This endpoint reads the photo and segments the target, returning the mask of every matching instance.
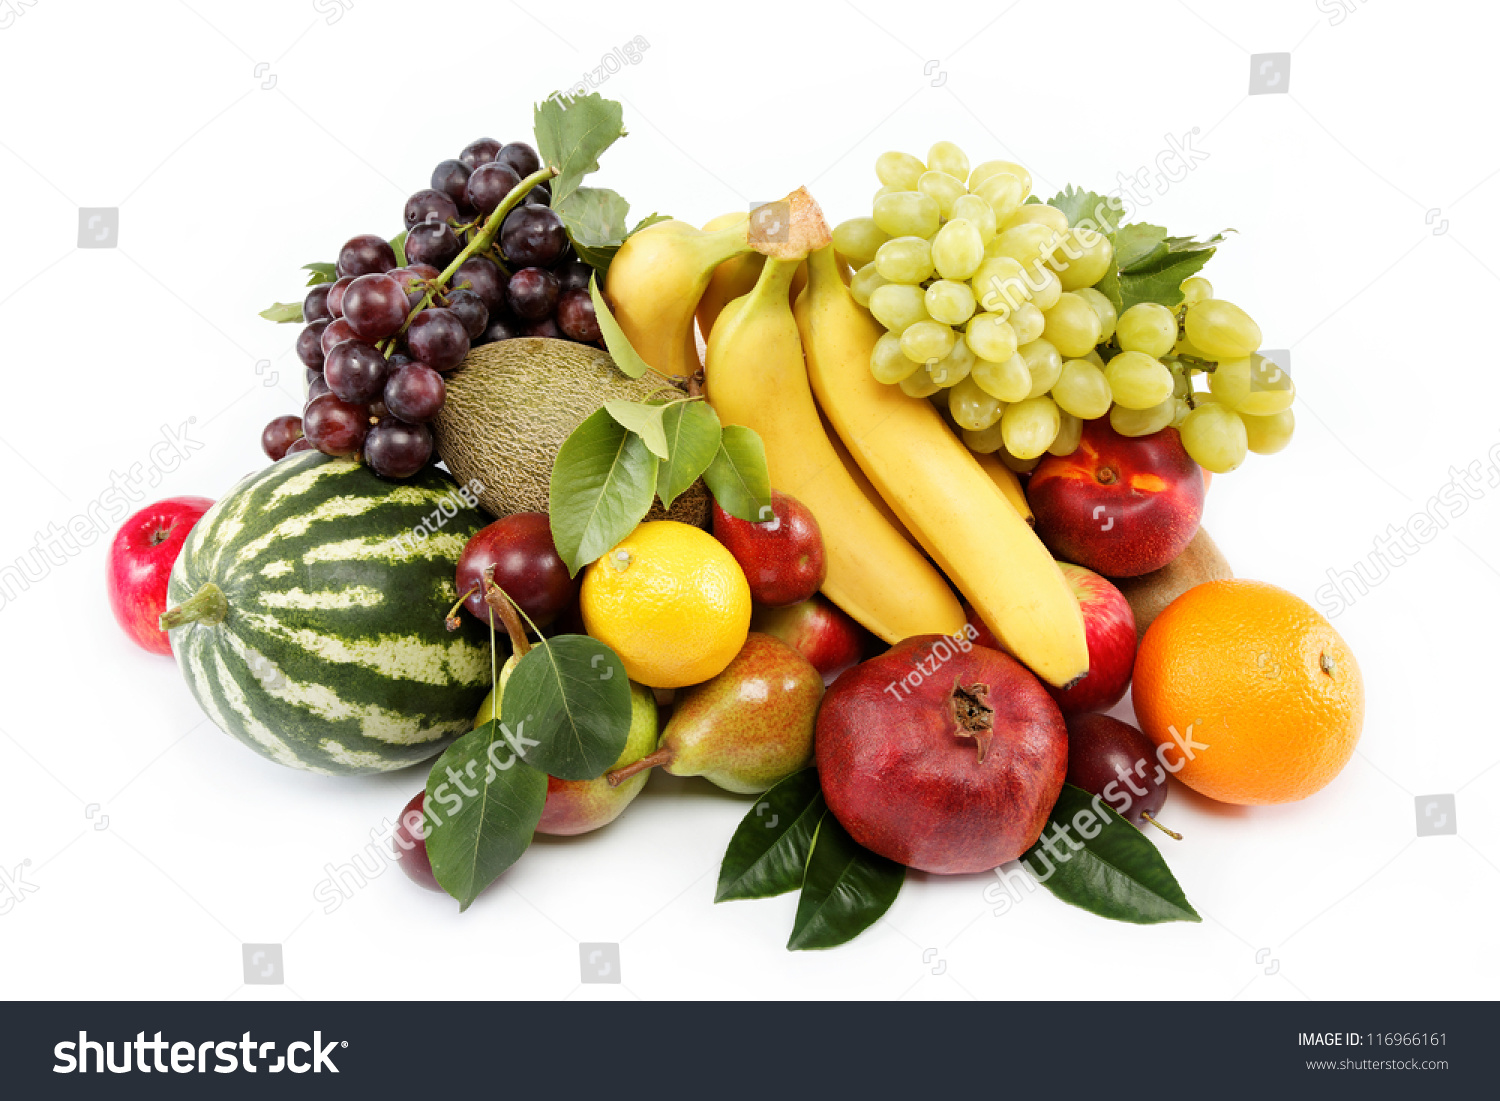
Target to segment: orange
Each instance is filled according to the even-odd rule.
[[[750,589],[741,567],[723,545],[701,529],[675,521],[654,521],[639,525],[633,533],[586,569],[581,586],[581,609],[587,633],[614,649],[631,679],[653,688],[674,688],[700,683],[722,672],[746,642],[751,612]]]
[[[1153,622],[1140,643],[1133,678],[1133,705],[1142,730],[1158,744],[1161,762],[1190,787],[1211,798],[1232,804],[1271,804],[1301,800],[1327,786],[1353,755],[1362,725],[1364,703],[1361,673],[1350,649],[1325,618],[1300,598],[1272,585],[1242,578],[1199,584],[1176,599]]]

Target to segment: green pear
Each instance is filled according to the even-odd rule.
[[[678,692],[676,706],[655,752],[606,774],[610,785],[624,785],[654,766],[678,776],[701,776],[729,791],[745,794],[759,793],[812,763],[815,719],[823,691],[822,676],[800,653],[774,637],[752,631],[738,654],[722,672],[708,681]]]

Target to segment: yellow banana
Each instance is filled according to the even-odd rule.
[[[1034,527],[1034,516],[1019,479],[1018,475],[992,454],[973,453],[974,459],[1000,490],[1005,499],[1012,505],[1027,524]]]
[[[718,316],[729,302],[750,292],[759,277],[765,262],[764,256],[758,252],[751,251],[724,261],[715,269],[697,306],[696,315],[699,328],[706,338],[710,334]],[[738,213],[730,213],[713,218],[703,226],[704,233],[724,228],[745,216]],[[794,300],[806,283],[805,265],[800,265],[791,287],[790,297]]]
[[[954,633],[963,629],[964,611],[939,573],[881,514],[850,476],[824,430],[808,383],[798,331],[788,300],[789,287],[801,257],[767,260],[752,292],[728,304],[713,327],[706,358],[706,396],[723,423],[752,427],[764,442],[772,485],[805,503],[819,522],[829,567],[823,593],[859,622],[888,642],[926,633]]]
[[[1088,654],[1080,608],[1056,563],[1016,510],[928,401],[910,398],[897,387],[878,383],[869,371],[870,354],[882,330],[869,314],[855,303],[839,277],[832,248],[827,246],[809,257],[809,285],[794,307],[812,385],[822,409],[872,482],[970,602],[999,642],[1050,685],[1065,686],[1088,672]]]

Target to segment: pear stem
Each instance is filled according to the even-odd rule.
[[[489,567],[485,575],[485,602],[493,614],[498,614],[505,627],[510,638],[514,654],[517,658],[524,657],[531,648],[525,629],[509,596],[493,581],[493,567]]]
[[[1142,818],[1172,838],[1179,841],[1184,840],[1182,835],[1162,825],[1153,818],[1149,812],[1142,812]]]
[[[164,613],[159,620],[160,629],[168,631],[192,623],[199,623],[206,626],[213,626],[223,621],[228,612],[228,603],[221,589],[211,581],[203,585],[190,599]]]
[[[675,755],[671,747],[662,747],[636,761],[606,773],[606,779],[611,787],[616,787],[636,774],[651,768],[670,764]]]

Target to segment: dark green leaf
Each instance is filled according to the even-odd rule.
[[[517,753],[521,743],[499,722],[492,720],[456,740],[436,761],[427,780],[425,808],[427,819],[426,850],[438,883],[466,910],[473,900],[523,854],[533,838],[547,796],[547,776],[528,765]]]
[[[558,209],[578,187],[584,177],[599,168],[598,158],[614,141],[625,134],[622,106],[593,92],[576,98],[556,93],[534,108],[534,128],[543,164],[556,168],[559,174],[551,183],[553,208]]]
[[[505,726],[515,732],[527,763],[540,771],[565,780],[592,780],[602,775],[619,758],[625,747],[631,721],[631,692],[622,662],[608,646],[584,635],[561,635],[537,643],[515,666],[503,691],[501,713]]]
[[[306,285],[310,287],[318,284],[335,282],[338,277],[335,263],[312,263],[303,265],[303,270],[311,272]]]
[[[657,491],[664,508],[670,509],[678,496],[701,477],[718,452],[722,433],[718,417],[707,403],[702,401],[674,401],[665,407],[663,425],[670,457],[661,461],[657,482]]]
[[[762,795],[740,824],[730,842],[721,865],[715,901],[769,897],[797,889],[802,884],[804,871],[819,823],[826,810],[816,770],[809,767],[787,778]]]
[[[665,405],[619,399],[613,399],[605,403],[604,407],[617,422],[642,438],[648,449],[659,459],[664,460],[670,458],[669,445],[664,428]]]
[[[1040,841],[1021,859],[1029,872],[1053,893],[1068,903],[1114,920],[1142,924],[1176,921],[1200,921],[1156,847],[1101,799],[1067,783],[1052,812],[1048,828],[1063,826],[1067,838],[1083,848],[1075,850],[1066,838],[1056,841],[1051,848],[1058,855],[1049,855]]]
[[[1069,185],[1064,190],[1048,200],[1048,204],[1062,211],[1067,217],[1070,226],[1078,226],[1081,222],[1088,227],[1106,235],[1113,233],[1124,213],[1123,203],[1116,197],[1107,197]]]
[[[719,505],[733,517],[752,522],[767,522],[773,518],[770,482],[763,442],[753,430],[739,425],[723,426],[718,452],[702,476]]]
[[[790,951],[836,947],[856,937],[881,917],[893,903],[904,881],[905,867],[860,847],[828,811],[824,813],[818,826],[804,874],[793,930],[787,946]]]
[[[260,312],[259,316],[277,323],[299,323],[303,321],[302,303],[278,303]]]
[[[1137,266],[1167,253],[1166,230],[1161,227],[1143,223],[1136,223],[1118,228],[1114,236],[1115,266],[1121,273],[1128,273]]]
[[[620,371],[633,379],[642,377],[650,368],[634,349],[610,310],[597,284],[597,276],[591,276],[590,292],[598,323],[606,346]]]
[[[639,436],[625,429],[602,407],[583,421],[560,447],[550,476],[549,513],[555,546],[573,575],[612,548],[642,521],[654,497],[658,463]]]
[[[404,242],[408,232],[404,230],[392,238],[389,242],[394,252],[398,266],[403,267],[408,263],[404,249]]]

